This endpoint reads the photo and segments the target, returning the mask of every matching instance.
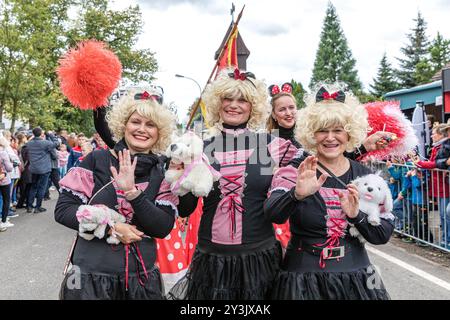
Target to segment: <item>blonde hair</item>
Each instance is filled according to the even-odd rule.
[[[272,97],[270,102],[272,109],[271,108],[271,113],[267,120],[266,124],[266,128],[269,133],[273,131],[274,129],[278,129],[279,128],[279,124],[277,123],[273,117],[274,110],[275,106],[275,101],[282,97],[287,96],[291,98],[294,102],[294,103],[297,108],[297,103],[296,99],[291,93],[285,92],[280,92]]]
[[[113,134],[116,141],[118,141],[123,138],[126,125],[131,115],[136,112],[141,116],[151,120],[154,123],[158,130],[158,139],[152,147],[152,153],[164,153],[171,141],[171,135],[175,127],[175,119],[171,112],[164,106],[153,100],[134,100],[135,92],[130,92],[126,95],[125,95],[107,112],[106,117],[109,127]]]
[[[0,136],[0,146],[4,148],[5,149],[10,146],[10,144],[8,140],[5,136],[1,135],[3,136]]]
[[[85,142],[80,146],[82,151],[85,151],[89,153],[89,152],[93,151],[93,147],[91,143],[92,142],[86,141],[88,142]]]
[[[243,98],[251,104],[251,113],[246,127],[253,130],[259,130],[265,122],[270,112],[269,106],[267,102],[268,98],[267,89],[265,85],[262,81],[247,77],[247,80],[236,80],[228,75],[228,73],[233,73],[235,69],[224,69],[219,75],[216,80],[207,86],[202,98],[206,106],[206,124],[212,129],[223,130],[223,121],[220,117],[220,110],[223,98]]]
[[[332,84],[322,83],[317,85],[310,95],[305,96],[306,107],[299,111],[296,129],[296,138],[302,145],[307,150],[313,153],[317,152],[316,140],[313,135],[320,130],[337,125],[342,126],[349,136],[349,140],[346,147],[346,151],[350,152],[361,145],[369,130],[368,117],[366,110],[360,103],[358,99],[349,91],[345,91],[346,85],[340,82]],[[340,90],[345,92],[345,101],[341,102],[331,99],[325,99],[316,103],[316,94],[322,86],[331,94]]]
[[[444,138],[447,134],[447,130],[450,128],[448,124],[444,123],[438,123],[436,122],[433,126],[432,130],[439,134],[444,136]]]
[[[3,130],[2,133],[4,137],[8,140],[12,137],[12,135],[10,131],[8,130]]]

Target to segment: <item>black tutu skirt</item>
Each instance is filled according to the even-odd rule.
[[[355,238],[349,238],[342,243],[345,247],[345,255],[338,259],[325,259],[321,268],[319,255],[308,252],[299,246],[295,239],[291,239],[283,261],[281,269],[274,282],[271,299],[278,300],[389,300],[390,297],[377,270],[371,263],[364,245]]]
[[[279,270],[282,257],[281,247],[279,242],[271,239],[271,241],[264,244],[256,249],[243,252],[233,253],[211,253],[210,248],[206,249],[200,245],[197,246],[190,268],[185,277],[180,280],[172,289],[169,293],[169,299],[173,299],[180,300],[184,299],[193,300],[260,300],[269,298],[272,285],[275,278]]]
[[[280,272],[274,284],[271,298],[281,300],[389,300],[390,296],[387,292],[381,279],[376,272],[374,267],[370,267],[350,272],[314,272],[302,273],[283,271]],[[367,269],[375,271],[368,274]]]
[[[159,300],[163,299],[163,291],[160,273],[158,267],[154,267],[147,272],[148,278],[146,278],[144,273],[140,274],[140,280],[136,273],[129,274],[128,279],[128,290],[126,290],[126,280],[124,273],[115,275],[113,274],[87,273],[79,272],[79,269],[72,269],[65,277],[61,285],[60,296],[60,300]]]

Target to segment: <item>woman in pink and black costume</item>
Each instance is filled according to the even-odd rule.
[[[292,93],[293,89],[291,83],[284,83],[281,88],[277,85],[272,85],[268,88],[271,99],[270,101],[272,108],[271,114],[266,123],[266,128],[269,133],[277,135],[282,138],[291,141],[297,148],[301,148],[300,143],[294,138],[295,125],[297,118],[297,102]]]
[[[284,139],[289,140],[299,149],[302,149],[301,144],[295,139],[295,126],[297,119],[297,103],[296,99],[292,93],[293,89],[291,83],[284,83],[281,88],[277,85],[273,85],[269,86],[269,95],[272,97],[270,101],[272,108],[271,116],[267,120],[266,128],[269,133],[276,135]],[[388,140],[392,135],[392,133],[379,131],[367,137],[357,149],[351,152],[345,152],[344,155],[348,158],[354,160],[367,153],[374,150],[381,149],[387,145]],[[304,152],[298,155],[305,158],[310,154]],[[282,164],[285,164],[285,160],[281,160]]]
[[[349,235],[349,223],[353,224],[367,241],[373,244],[384,244],[389,240],[394,228],[392,215],[381,216],[381,225],[373,226],[367,222],[367,215],[359,210],[359,196],[356,187],[349,183],[356,178],[367,174],[371,171],[359,163],[344,157],[344,151],[350,152],[363,141],[367,133],[368,122],[366,112],[355,97],[348,92],[344,93],[341,85],[322,85],[315,96],[310,97],[306,108],[299,111],[299,118],[303,121],[297,125],[296,136],[305,148],[313,154],[300,163],[293,161],[292,164],[278,170],[273,179],[270,196],[265,205],[265,213],[272,222],[282,223],[289,219],[292,236],[285,255],[282,267],[273,287],[272,299],[390,299],[379,275],[369,260],[366,250],[359,240]],[[323,173],[317,163],[324,166],[330,171],[330,175]]]
[[[156,244],[154,238],[164,238],[172,230],[178,203],[177,198],[170,192],[168,184],[164,180],[163,163],[158,155],[169,145],[174,122],[173,116],[166,108],[151,100],[136,100],[132,96],[124,98],[108,111],[107,118],[111,131],[118,140],[113,150],[95,150],[86,157],[79,167],[71,169],[60,183],[62,191],[55,210],[55,221],[80,232],[71,259],[74,268],[66,275],[61,288],[61,299],[163,299],[160,274],[154,264],[156,257]],[[71,278],[81,275],[80,286],[75,288],[70,285]],[[92,225],[98,227],[92,234]]]
[[[284,83],[281,88],[277,85],[272,85],[268,87],[271,98],[270,102],[272,107],[272,111],[266,125],[268,132],[290,141],[300,150],[296,156],[297,161],[301,161],[311,154],[304,150],[299,142],[295,139],[295,126],[297,119],[297,102],[292,93],[293,89],[291,83]],[[359,148],[352,152],[345,152],[344,155],[348,158],[354,160],[368,152],[385,146],[386,140],[382,137],[389,137],[390,133],[384,132],[377,132],[366,138]],[[274,224],[277,239],[282,243],[284,249],[287,244],[290,236],[289,227],[289,222],[280,225]],[[286,157],[282,157],[280,162],[282,166],[287,165]]]
[[[213,168],[221,173],[221,177],[208,196],[204,198],[203,212],[198,233],[198,244],[187,275],[170,291],[174,299],[220,299],[231,300],[264,299],[268,297],[272,282],[278,270],[281,259],[281,251],[279,243],[275,239],[272,224],[264,215],[263,205],[270,187],[274,166],[279,166],[280,157],[287,151],[292,158],[296,151],[291,142],[263,133],[255,132],[263,126],[269,113],[269,107],[267,103],[267,89],[262,81],[256,79],[252,73],[235,70],[224,70],[206,89],[203,98],[207,109],[206,122],[211,129],[212,137],[204,142],[204,150]],[[187,210],[180,210],[180,215],[186,214]]]

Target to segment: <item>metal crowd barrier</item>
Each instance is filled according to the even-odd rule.
[[[375,171],[382,170],[382,175],[389,183],[394,200],[395,232],[407,242],[415,241],[419,245],[427,245],[437,248],[446,252],[450,252],[450,179],[450,171],[437,169],[420,169],[413,165],[393,163],[388,169],[386,162],[378,161],[369,163],[369,166]],[[401,197],[395,194],[402,193]]]

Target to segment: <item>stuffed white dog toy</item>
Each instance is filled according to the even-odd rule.
[[[352,182],[357,188],[359,192],[359,210],[367,214],[369,223],[375,226],[380,225],[380,216],[392,216],[393,202],[391,193],[386,181],[378,174],[370,174],[357,178]],[[353,237],[358,237],[361,243],[365,243],[366,241],[355,227],[352,225],[349,231]]]
[[[172,192],[177,195],[182,196],[190,192],[196,196],[201,197],[207,196],[213,187],[213,183],[219,179],[220,174],[210,166],[208,159],[203,153],[203,140],[192,132],[188,132],[179,137],[173,138],[171,145],[167,148],[166,155],[171,158],[172,162],[176,164],[183,164],[184,168],[181,170],[170,169],[166,171],[165,176],[166,181],[170,183]]]
[[[106,206],[102,205],[81,205],[77,211],[76,216],[79,222],[79,235],[83,238],[87,240],[91,240],[95,237],[102,239],[105,235],[106,225],[113,227],[115,223],[122,222],[120,223],[125,223],[126,220],[124,216]],[[109,236],[106,241],[110,244],[119,244],[121,241],[114,236]]]

